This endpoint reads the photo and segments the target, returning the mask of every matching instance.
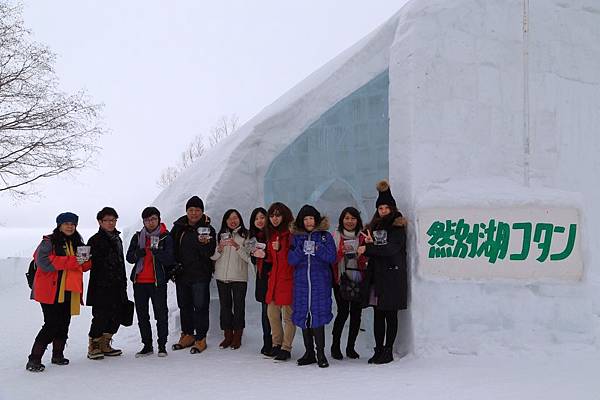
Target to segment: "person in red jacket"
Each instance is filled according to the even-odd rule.
[[[46,367],[41,362],[44,353],[48,344],[53,343],[53,348],[51,362],[58,365],[69,365],[69,360],[65,358],[63,353],[68,335],[71,315],[79,315],[83,291],[83,272],[89,270],[91,265],[90,260],[77,256],[77,248],[84,245],[83,239],[76,229],[79,217],[75,214],[68,211],[57,216],[56,220],[57,226],[51,234],[44,237],[34,254],[34,258],[37,268],[34,279],[31,295],[31,299],[40,302],[44,318],[44,324],[36,337],[26,365],[27,370],[33,372],[42,372]]]
[[[267,312],[272,334],[272,350],[267,355],[279,361],[285,361],[291,358],[291,350],[296,328],[291,319],[293,295],[293,269],[288,263],[288,254],[290,243],[290,234],[289,227],[294,218],[291,211],[284,203],[276,202],[271,205],[268,210],[269,221],[267,225],[267,262],[273,266],[269,278],[265,301],[268,305]]]

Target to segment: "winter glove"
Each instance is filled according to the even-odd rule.
[[[136,252],[137,259],[142,258],[146,255],[146,250],[143,248],[138,248]]]
[[[169,273],[169,279],[174,282],[176,281],[177,277],[181,272],[183,268],[181,264],[176,264],[173,268]]]

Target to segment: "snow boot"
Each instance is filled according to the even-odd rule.
[[[34,343],[26,365],[26,370],[32,372],[41,372],[45,370],[45,365],[40,362],[47,347],[36,340]]]
[[[333,359],[339,360],[343,360],[343,355],[340,349],[340,344],[343,326],[340,327],[338,322],[336,318],[333,329],[332,333],[333,335],[331,349],[331,355]]]
[[[271,351],[265,354],[263,354],[267,357],[272,358],[276,357],[281,349],[281,345],[276,345],[271,347]]]
[[[346,349],[346,354],[348,358],[353,359],[359,359],[360,355],[355,351],[355,344],[360,328],[360,322],[355,327],[351,319],[351,323],[349,328],[348,339]]]
[[[90,359],[95,360],[99,360],[104,358],[104,355],[101,350],[101,343],[102,337],[97,338],[93,338],[89,337],[88,351],[87,358]]]
[[[279,361],[286,361],[290,359],[291,357],[291,352],[283,349],[279,349],[278,353],[277,354],[274,358],[274,360]]]
[[[235,350],[235,349],[239,349],[241,346],[241,342],[243,334],[243,329],[238,329],[240,330],[234,330],[233,333],[231,344],[231,348]]]
[[[70,360],[64,357],[64,350],[66,343],[66,339],[54,339],[53,344],[51,363],[58,365],[68,365]]]
[[[348,347],[350,346],[346,347],[346,354],[348,358],[353,359],[359,359],[360,357],[360,355],[355,351],[354,346],[350,347]]]
[[[374,350],[374,355],[368,360],[368,364],[374,364],[380,357],[383,351],[383,348],[381,347],[375,347]]]
[[[334,336],[333,342],[331,348],[331,357],[337,360],[341,360],[343,359],[343,355],[340,348],[340,339],[335,337]]]
[[[325,355],[325,335],[324,326],[317,328],[312,328],[312,332],[314,336],[316,347],[316,351],[317,363],[320,368],[325,368],[329,367],[328,361]]]
[[[153,346],[148,344],[144,344],[143,348],[138,352],[135,354],[135,358],[139,358],[151,355],[152,353],[153,355]]]
[[[263,346],[260,351],[261,354],[266,355],[270,354],[272,351],[272,339],[271,335],[263,335]]]
[[[165,344],[159,344],[158,347],[158,357],[164,357],[168,356],[168,355]]]
[[[101,350],[104,356],[112,357],[113,356],[118,356],[122,355],[122,351],[123,350],[119,349],[112,348],[111,344],[113,335],[108,333],[104,333],[102,337],[101,344]]]
[[[194,336],[189,334],[184,333],[182,332],[178,343],[172,345],[172,350],[177,351],[175,350],[180,350],[191,346],[194,344],[195,340]]]
[[[310,328],[303,328],[302,331],[303,339],[306,351],[304,355],[296,361],[298,366],[303,366],[313,364],[317,362],[315,354],[314,347],[313,336]]]
[[[206,342],[206,338],[202,338],[204,339],[196,340],[190,349],[190,353],[193,354],[198,354],[206,350],[207,346]]]
[[[219,344],[219,347],[223,349],[230,347],[232,343],[234,331],[230,329],[225,329],[224,332],[224,337],[223,341]]]
[[[388,346],[384,347],[382,352],[380,356],[373,362],[376,364],[385,364],[389,363],[393,361],[393,351],[392,347]]]

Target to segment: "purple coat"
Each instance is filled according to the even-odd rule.
[[[288,256],[288,263],[294,267],[294,281],[292,322],[297,326],[303,328],[316,328],[326,325],[333,319],[331,290],[332,286],[332,271],[331,266],[336,260],[337,252],[333,236],[322,226],[329,224],[325,218],[320,226],[310,233],[302,231],[294,231],[292,243]],[[304,243],[307,239],[315,242],[315,248],[314,255],[308,255],[304,253]],[[310,326],[307,324],[310,316]]]

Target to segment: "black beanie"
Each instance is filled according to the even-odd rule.
[[[304,205],[300,210],[296,218],[295,225],[300,228],[304,228],[304,218],[308,216],[314,217],[316,227],[320,224],[322,219],[321,215],[318,210],[314,207],[310,205]]]
[[[156,207],[150,206],[152,207],[146,207],[142,212],[142,219],[145,219],[155,215],[160,218],[160,212]]]
[[[381,205],[387,205],[392,207],[396,207],[396,202],[392,195],[389,184],[387,180],[383,180],[378,183],[376,187],[379,193],[376,202],[376,207],[379,207]]]
[[[186,206],[186,210],[190,208],[190,207],[194,207],[202,209],[204,212],[204,204],[202,200],[197,196],[193,196],[187,201]]]

